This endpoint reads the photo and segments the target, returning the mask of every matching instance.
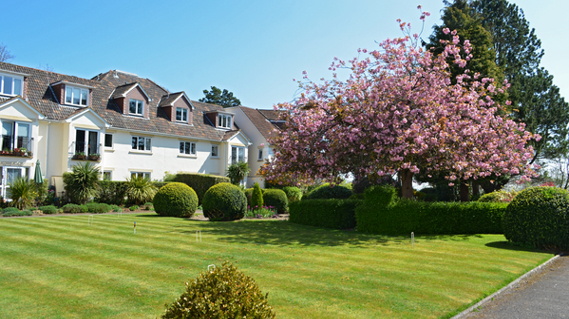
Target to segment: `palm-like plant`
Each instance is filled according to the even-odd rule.
[[[9,195],[12,200],[13,205],[20,209],[24,209],[25,207],[29,207],[37,196],[36,189],[36,185],[34,181],[23,177],[19,177],[12,181],[9,185]]]
[[[82,164],[77,164],[72,167],[72,172],[63,173],[63,180],[65,184],[65,189],[71,200],[76,203],[85,204],[90,199],[98,194],[98,186],[100,175],[100,169],[89,162]]]
[[[230,178],[231,183],[235,185],[239,185],[242,180],[249,174],[250,170],[248,163],[244,162],[239,162],[232,164],[228,167],[227,171],[226,176]]]
[[[137,205],[141,205],[143,203],[151,201],[158,190],[158,189],[148,178],[136,177],[127,178],[127,185],[126,194],[129,200],[130,201]]]

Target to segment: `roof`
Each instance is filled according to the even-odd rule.
[[[159,107],[159,103],[166,103],[162,98],[168,95],[168,91],[149,79],[141,78],[134,74],[112,70],[98,75],[91,79],[87,79],[6,63],[0,62],[0,71],[17,72],[27,74],[27,100],[30,105],[46,116],[47,119],[62,121],[78,113],[85,108],[59,104],[50,83],[67,82],[93,87],[92,94],[92,99],[89,107],[113,128],[164,134],[193,138],[222,141],[226,132],[217,130],[205,116],[203,112],[224,111],[222,106],[194,101],[189,101],[193,106],[192,112],[193,116],[190,125],[170,121],[163,110]],[[150,100],[149,105],[150,111],[147,118],[123,115],[114,101],[114,97],[123,95],[138,84]],[[180,93],[170,94],[179,97]]]
[[[238,106],[250,120],[257,128],[261,134],[265,139],[268,139],[271,133],[275,128],[279,129],[279,127],[270,122],[270,120],[265,114],[269,115],[274,118],[278,119],[278,112],[281,111],[263,110],[255,109],[243,106]]]

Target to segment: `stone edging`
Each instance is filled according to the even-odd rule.
[[[493,299],[498,295],[511,288],[521,282],[521,281],[530,277],[554,261],[562,255],[558,255],[554,256],[548,260],[520,277],[501,289],[487,297],[453,317],[450,319],[457,319],[462,318],[467,315],[471,312],[476,308],[478,308],[489,301]]]

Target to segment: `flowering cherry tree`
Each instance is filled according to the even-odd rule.
[[[524,130],[524,125],[499,114],[502,109],[492,98],[503,90],[496,87],[492,79],[482,78],[468,71],[451,81],[447,58],[464,68],[471,48],[467,40],[461,48],[455,31],[445,30],[449,37],[444,51],[438,57],[418,46],[419,35],[410,35],[409,24],[399,21],[401,29],[407,33],[406,37],[384,40],[375,51],[358,50],[360,56],[347,62],[335,59],[329,69],[350,68],[351,74],[347,80],[339,80],[335,72],[332,80],[319,83],[311,82],[304,71],[304,82],[299,82],[303,93],[294,102],[277,104],[274,109],[282,110],[287,124],[282,131],[276,131],[269,143],[275,147],[274,159],[262,169],[268,181],[307,181],[317,178],[333,182],[341,174],[351,173],[357,176],[382,176],[388,174],[399,174],[403,186],[402,195],[410,199],[413,194],[412,183],[413,175],[422,171],[426,174],[443,172],[450,185],[495,174],[522,174],[526,178],[535,174],[527,165],[534,152],[527,142],[532,138],[540,138]],[[429,14],[423,11],[422,19]]]

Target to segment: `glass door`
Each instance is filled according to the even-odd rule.
[[[1,190],[1,194],[5,200],[11,201],[11,194],[9,188],[9,184],[13,182],[18,178],[25,176],[25,168],[21,167],[2,167],[2,175],[0,188]]]

